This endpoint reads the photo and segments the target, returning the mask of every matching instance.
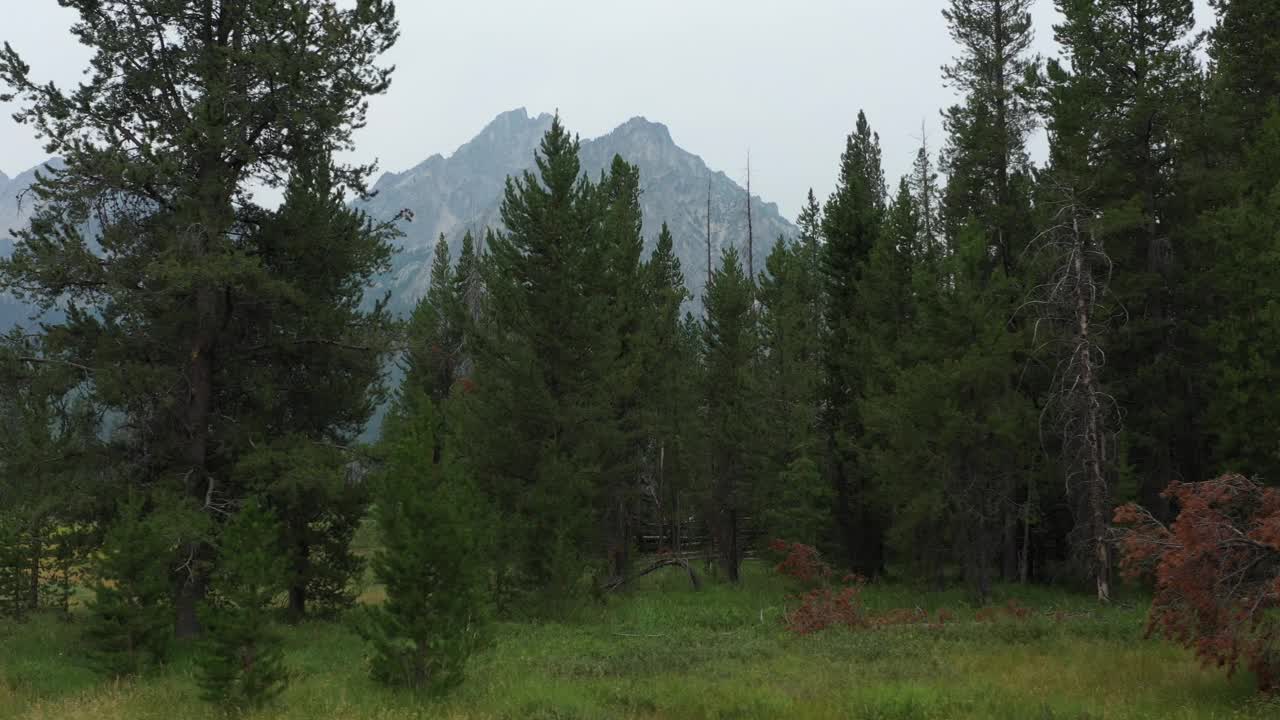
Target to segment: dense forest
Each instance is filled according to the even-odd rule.
[[[1171,617],[1201,601],[1280,607],[1280,497],[1263,487],[1280,473],[1280,1],[1216,0],[1213,27],[1196,29],[1190,0],[1056,0],[1060,24],[1033,29],[1028,0],[950,0],[944,13],[956,50],[940,77],[958,94],[937,147],[923,143],[906,178],[886,179],[873,107],[853,120],[831,197],[808,196],[795,237],[744,237],[714,259],[703,296],[691,296],[668,229],[645,257],[638,170],[620,157],[598,178],[581,172],[577,139],[559,117],[543,139],[533,171],[507,180],[498,228],[437,247],[429,291],[407,319],[364,299],[372,278],[390,266],[397,217],[371,217],[349,201],[365,196],[370,169],[338,161],[393,74],[379,59],[399,37],[392,2],[66,0],[80,15],[73,34],[95,53],[87,76],[73,92],[38,83],[13,48],[0,53],[0,93],[66,165],[44,172],[33,189],[39,208],[0,267],[0,290],[58,314],[59,321],[6,334],[0,353],[0,612],[19,618],[90,593],[82,630],[102,671],[126,675],[165,661],[178,640],[201,637],[200,681],[211,699],[260,704],[286,681],[275,622],[344,613],[370,645],[375,678],[443,690],[458,683],[491,618],[557,618],[626,588],[639,574],[674,564],[694,581],[743,582],[742,565],[777,539],[815,549],[830,566],[861,581],[961,588],[979,604],[1002,582],[1083,588],[1107,604],[1127,570],[1160,554],[1145,544],[1193,506],[1250,538],[1248,561],[1217,569],[1254,589],[1239,597],[1217,582],[1159,605]],[[1280,660],[1273,620],[1235,653]],[[367,568],[387,590],[385,604],[358,604],[352,584]],[[376,407],[392,404],[378,443],[356,442]],[[370,558],[353,551],[353,537],[367,523],[380,539]],[[1054,34],[1060,57],[1032,55],[1033,32]],[[255,186],[284,190],[275,209],[254,202]],[[1030,145],[1047,132],[1048,158],[1033,163]],[[403,384],[387,387],[388,364],[404,367]],[[1185,489],[1220,476],[1214,496]]]

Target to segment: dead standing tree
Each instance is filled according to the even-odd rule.
[[[1109,469],[1114,461],[1115,433],[1120,423],[1116,400],[1102,390],[1100,375],[1106,359],[1098,340],[1107,323],[1104,306],[1112,264],[1094,229],[1095,214],[1081,204],[1074,187],[1055,187],[1058,198],[1050,226],[1040,235],[1035,246],[1049,266],[1049,281],[1039,288],[1037,332],[1047,323],[1058,359],[1053,392],[1045,410],[1046,423],[1059,433],[1066,491],[1073,504],[1076,520],[1073,545],[1084,554],[1095,581],[1099,602],[1109,602],[1111,570]]]

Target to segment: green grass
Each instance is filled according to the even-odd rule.
[[[495,627],[493,642],[470,666],[468,681],[448,699],[437,702],[380,687],[367,678],[362,643],[340,624],[313,623],[288,631],[292,683],[277,705],[253,718],[496,718],[561,720],[607,718],[1071,718],[1280,718],[1280,704],[1256,698],[1251,678],[1203,668],[1185,651],[1142,636],[1143,610],[1136,604],[1098,610],[1090,599],[1037,588],[1001,588],[1000,602],[1013,598],[1038,612],[1033,619],[978,623],[960,593],[919,594],[906,587],[876,587],[866,593],[872,609],[946,607],[957,613],[957,622],[941,628],[904,626],[793,637],[779,625],[786,602],[785,588],[761,569],[754,569],[741,588],[713,585],[695,593],[678,574],[648,578],[630,593],[563,623],[503,623]],[[199,701],[189,654],[149,677],[122,683],[103,681],[79,663],[78,626],[45,615],[22,625],[0,624],[0,718],[92,719],[133,718],[217,718],[219,711]],[[1048,616],[1054,610],[1069,614],[1064,621]]]

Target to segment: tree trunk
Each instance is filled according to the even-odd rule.
[[[39,609],[39,599],[41,564],[41,557],[44,551],[43,541],[40,530],[40,523],[38,520],[33,527],[30,544],[31,561],[27,604],[32,611]]]
[[[292,581],[288,589],[288,598],[287,619],[292,624],[298,624],[306,618],[307,593],[307,579],[309,575],[310,548],[308,542],[301,541],[296,544]]]

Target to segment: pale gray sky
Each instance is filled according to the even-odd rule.
[[[399,0],[402,39],[387,59],[398,67],[390,93],[372,100],[368,127],[358,135],[357,161],[378,160],[382,170],[403,170],[436,153],[449,154],[501,111],[524,106],[532,113],[560,111],[569,128],[585,137],[597,137],[636,114],[668,125],[677,143],[742,182],[750,149],[753,189],[793,219],[811,185],[822,199],[834,186],[839,153],[861,107],[881,136],[890,182],[906,171],[920,141],[922,121],[935,149],[942,141],[938,111],[954,99],[941,82],[939,68],[956,53],[941,15],[945,0],[615,0]],[[87,63],[88,53],[66,33],[75,15],[52,0],[0,0],[0,39],[19,49],[38,79],[73,85]],[[31,131],[11,121],[12,107],[0,103],[0,169],[12,176],[46,157]],[[1036,1],[1037,51],[1054,54],[1052,0]],[[1206,0],[1195,0],[1201,29],[1213,19]]]

